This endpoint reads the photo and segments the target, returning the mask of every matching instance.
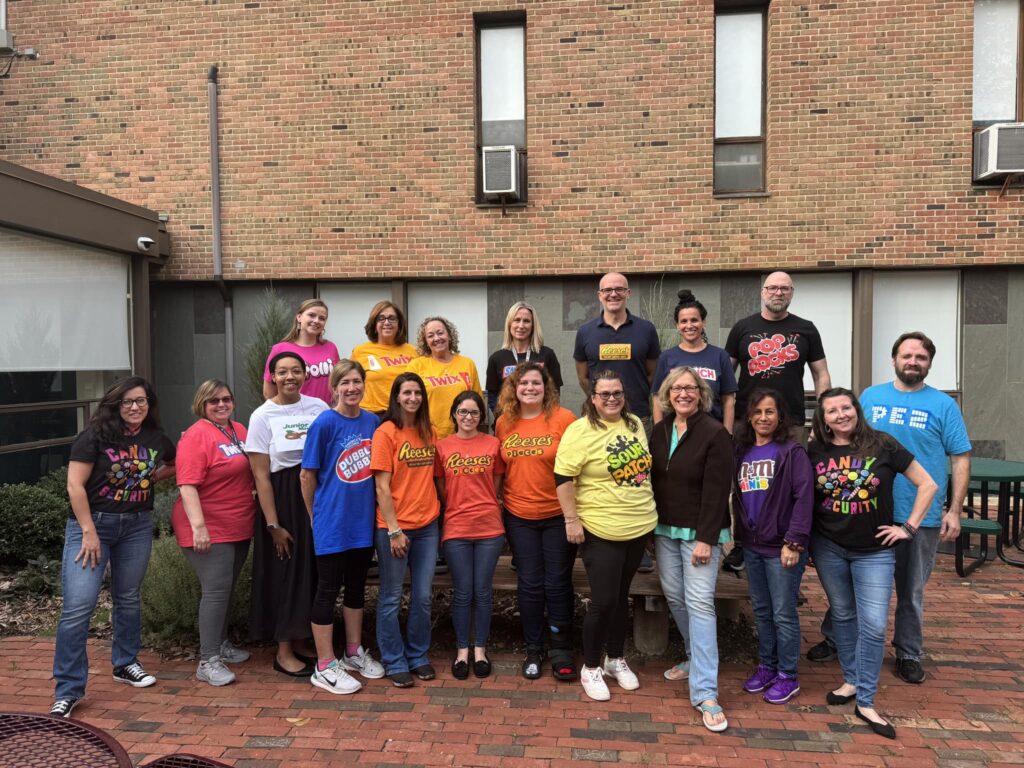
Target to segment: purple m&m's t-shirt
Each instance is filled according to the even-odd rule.
[[[738,482],[748,529],[755,528],[771,483],[774,477],[779,455],[779,448],[776,443],[771,442],[763,446],[752,446],[745,454],[738,468]]]

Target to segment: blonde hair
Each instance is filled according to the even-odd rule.
[[[713,394],[709,385],[698,373],[695,368],[688,366],[681,366],[671,370],[662,382],[657,394],[658,400],[663,412],[670,415],[674,413],[669,397],[669,389],[684,375],[689,374],[696,382],[699,389],[701,410],[706,412],[711,410],[713,402]]]
[[[205,381],[197,387],[192,403],[192,410],[196,417],[201,419],[205,418],[205,408],[209,400],[213,398],[219,390],[226,389],[233,399],[233,393],[227,383],[217,378],[213,378]]]
[[[329,312],[327,305],[322,299],[315,298],[305,300],[300,304],[295,316],[291,330],[281,342],[295,342],[299,339],[300,333],[300,328],[299,317],[308,310],[313,307],[322,307],[327,312]],[[321,330],[317,337],[317,343],[322,342],[324,330]]]
[[[531,313],[532,329],[530,340],[530,349],[535,353],[539,353],[543,342],[543,334],[538,315],[534,307],[525,301],[519,301],[512,304],[506,316],[504,330],[503,349],[513,349],[513,341],[511,327],[513,320],[520,309],[526,309]]]

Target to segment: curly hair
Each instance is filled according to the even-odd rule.
[[[605,370],[597,373],[593,378],[590,389],[591,395],[584,400],[582,411],[583,415],[587,418],[590,425],[596,429],[606,429],[607,427],[594,404],[595,391],[597,383],[601,381],[616,381],[622,387],[622,381],[620,375],[610,370]],[[623,402],[621,417],[631,432],[636,433],[641,425],[641,421],[630,412],[627,398],[623,392]]]
[[[546,368],[536,362],[527,362],[516,367],[512,374],[507,377],[502,384],[497,403],[497,412],[508,418],[510,423],[518,421],[521,416],[521,405],[517,396],[517,388],[524,375],[529,372],[537,372],[541,376],[544,389],[544,395],[542,401],[542,411],[548,419],[560,405],[560,400],[558,390]]]
[[[127,392],[136,388],[144,388],[148,402],[148,412],[141,426],[156,429],[160,428],[158,401],[155,391],[149,381],[139,376],[130,376],[114,382],[105,391],[89,424],[96,434],[100,444],[121,447],[126,446],[125,433],[126,426],[121,416],[121,402]]]
[[[425,335],[425,329],[428,324],[432,322],[441,322],[445,327],[449,337],[449,349],[454,354],[458,354],[459,350],[459,337],[458,332],[453,323],[444,317],[438,316],[432,316],[424,319],[418,327],[417,334],[416,348],[419,355],[426,357],[431,356],[431,351],[426,342]]]

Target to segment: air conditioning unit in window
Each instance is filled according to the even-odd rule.
[[[504,196],[512,200],[518,200],[520,196],[518,155],[517,148],[513,145],[506,146],[486,146],[482,148],[483,184],[483,192],[485,196]]]
[[[974,162],[975,180],[981,181],[1004,175],[1024,173],[1024,123],[1000,123],[987,127],[974,135]]]

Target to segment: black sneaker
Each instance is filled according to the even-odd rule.
[[[919,661],[912,659],[896,659],[894,670],[894,674],[906,683],[913,684],[920,684],[924,682],[925,678],[925,673]]]
[[[822,663],[831,661],[837,659],[837,650],[835,645],[828,639],[824,639],[809,649],[805,657],[810,661]]]
[[[638,570],[639,573],[651,573],[654,569],[654,564],[650,554],[646,551],[644,551],[642,557]]]
[[[737,544],[733,546],[729,553],[723,558],[722,569],[729,572],[738,573],[743,571],[745,567],[742,546]]]
[[[522,664],[522,674],[524,678],[532,680],[540,678],[542,674],[542,668],[543,660],[540,651],[536,650],[528,650],[526,658]]]
[[[436,670],[428,663],[412,669],[412,673],[419,679],[425,681],[436,679]]]
[[[64,699],[57,699],[51,707],[49,711],[50,715],[58,717],[69,718],[72,711],[80,701],[80,699],[74,698],[66,698]]]
[[[113,677],[114,681],[128,684],[134,687],[139,688],[149,687],[156,683],[156,678],[152,675],[146,673],[138,661],[123,667],[118,667],[113,670]]]
[[[435,568],[435,574],[445,574],[449,572],[449,567],[445,558],[443,555],[439,554],[436,561]]]
[[[409,672],[403,671],[389,674],[388,677],[396,688],[408,688],[413,686],[414,682],[412,675]]]

